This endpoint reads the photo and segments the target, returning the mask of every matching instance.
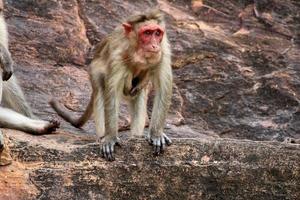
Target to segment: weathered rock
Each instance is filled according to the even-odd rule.
[[[121,148],[117,149],[115,162],[105,162],[100,155],[99,146],[93,142],[93,138],[78,137],[70,134],[50,135],[38,137],[18,132],[6,131],[11,141],[11,148],[16,162],[10,166],[1,168],[0,175],[0,199],[62,199],[75,199],[171,199],[249,199],[297,199],[300,194],[300,145],[294,145],[276,142],[259,142],[243,140],[217,139],[213,140],[199,139],[180,139],[174,140],[174,145],[170,146],[163,156],[156,157],[152,156],[151,147],[143,140],[136,139],[132,140],[125,140]]]

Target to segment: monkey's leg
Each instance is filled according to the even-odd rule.
[[[0,127],[3,128],[9,128],[18,130],[26,132],[33,134],[45,134],[50,133],[54,131],[59,127],[59,123],[55,121],[48,122],[48,121],[39,120],[31,119],[10,109],[0,107]]]
[[[35,117],[32,112],[30,107],[27,102],[21,89],[14,75],[8,81],[3,83],[3,104],[8,107],[19,113],[20,113],[30,118],[35,118]]]
[[[172,142],[163,132],[164,125],[166,120],[168,110],[171,102],[172,92],[172,77],[171,66],[165,65],[166,66],[161,66],[160,70],[155,77],[155,86],[156,92],[155,96],[154,103],[150,125],[150,134],[148,139],[150,144],[154,146],[154,155],[158,155],[164,152],[166,145],[170,145]]]
[[[131,134],[137,136],[143,136],[144,129],[146,121],[147,111],[147,89],[143,89],[137,96],[138,97],[133,98],[130,103],[131,116],[132,120],[131,121]]]
[[[105,135],[101,142],[102,143],[101,147],[101,151],[104,158],[109,161],[113,161],[115,159],[113,154],[115,145],[118,145],[120,140],[118,137],[118,115],[119,111],[120,95],[118,95],[117,91],[113,91],[109,90],[109,94],[105,94],[104,100],[105,104]],[[109,88],[104,88],[107,89]]]

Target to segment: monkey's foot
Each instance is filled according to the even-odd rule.
[[[109,161],[113,161],[115,160],[114,153],[114,147],[115,145],[120,146],[120,139],[117,137],[104,137],[101,142],[101,151],[102,157]]]
[[[153,145],[154,152],[152,153],[156,156],[157,156],[164,153],[164,151],[166,147],[166,145],[168,146],[172,144],[172,142],[170,138],[166,136],[167,135],[163,133],[161,136],[153,136],[153,135],[149,137],[149,135],[147,139],[150,145]]]
[[[52,119],[53,120],[50,120],[47,124],[39,133],[40,134],[48,134],[53,132],[56,131],[57,127],[58,129],[60,125],[60,122],[56,120]]]

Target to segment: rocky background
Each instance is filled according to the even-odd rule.
[[[173,138],[178,138],[163,158],[155,158],[151,156],[150,147],[142,148],[146,143],[140,140],[126,141],[125,146],[117,154],[117,159],[113,164],[104,162],[99,156],[97,145],[93,143],[95,130],[92,120],[81,130],[76,129],[62,121],[62,128],[54,135],[35,137],[15,131],[5,130],[6,135],[9,139],[14,159],[14,165],[0,169],[0,199],[171,199],[297,199],[300,195],[300,147],[297,143],[300,139],[300,5],[298,0],[281,1],[277,0],[252,1],[248,0],[175,0],[149,0],[143,1],[129,0],[125,1],[115,0],[6,0],[5,5],[5,14],[10,35],[10,50],[16,63],[15,72],[36,115],[44,119],[58,117],[47,103],[51,97],[58,98],[78,115],[82,113],[90,96],[91,89],[87,73],[87,62],[91,56],[91,49],[118,25],[125,18],[133,13],[154,7],[158,7],[165,13],[169,37],[173,52],[173,66],[175,78],[173,102],[165,131]],[[123,104],[119,128],[124,129],[128,127],[128,112]],[[257,10],[261,17],[254,15]]]

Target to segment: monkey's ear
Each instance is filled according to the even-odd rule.
[[[128,23],[123,23],[122,25],[124,28],[126,36],[130,35],[129,34],[133,29],[132,25]]]

